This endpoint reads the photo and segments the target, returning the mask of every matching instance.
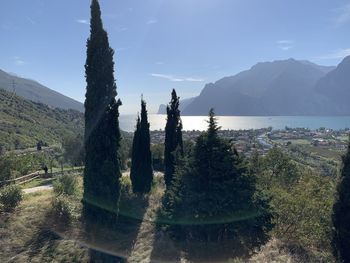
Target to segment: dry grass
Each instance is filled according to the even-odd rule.
[[[69,240],[64,240],[51,231],[51,227],[47,218],[52,198],[52,191],[44,191],[24,196],[26,198],[14,213],[0,213],[0,262],[88,262],[87,249],[81,247],[75,241]]]
[[[199,251],[198,247],[192,254],[203,255],[199,257],[190,257],[181,250],[184,244],[178,244],[172,239],[161,228],[157,228],[155,222],[157,211],[161,204],[161,200],[164,190],[164,186],[158,177],[155,187],[148,196],[136,196],[125,190],[122,196],[120,207],[122,214],[114,230],[102,227],[99,223],[86,225],[80,220],[79,216],[81,209],[79,198],[74,199],[75,215],[70,224],[64,224],[55,218],[49,213],[53,196],[53,191],[45,191],[27,195],[18,209],[10,214],[0,214],[0,262],[89,262],[91,250],[115,256],[114,260],[122,258],[130,262],[140,263],[155,262],[221,262],[268,263],[272,262],[281,263],[333,262],[319,254],[306,256],[303,251],[292,250],[280,241],[276,239],[272,239],[258,251],[246,259],[238,258],[233,259],[228,256],[216,255],[215,248]],[[193,243],[190,247],[196,247]]]

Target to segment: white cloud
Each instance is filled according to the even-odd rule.
[[[198,78],[188,77],[184,79],[185,81],[196,82],[202,82],[205,80],[200,78]]]
[[[350,20],[350,3],[348,3],[348,4],[342,7],[338,8],[334,10],[337,14],[336,18],[335,19],[335,26],[338,27],[343,25],[349,22]]]
[[[158,21],[155,19],[151,19],[147,21],[147,23],[148,25],[157,23]]]
[[[16,56],[12,57],[12,59],[13,63],[17,66],[22,66],[26,64],[27,63],[18,56]]]
[[[85,19],[77,19],[76,22],[82,24],[89,25],[89,21]]]
[[[205,80],[201,78],[189,77],[177,77],[173,75],[165,74],[151,73],[150,75],[154,77],[166,79],[173,82],[186,82],[184,81],[191,82],[201,82]]]
[[[284,39],[286,40],[280,40],[276,41],[276,43],[279,49],[284,50],[282,51],[287,51],[293,48],[294,46],[295,41],[293,40],[288,40]]]
[[[350,48],[346,48],[348,49],[341,49],[335,50],[329,53],[315,58],[315,59],[320,60],[337,59],[343,59],[345,57],[350,55]]]

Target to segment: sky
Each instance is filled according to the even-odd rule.
[[[315,0],[311,1],[299,0],[100,0],[104,28],[108,33],[111,47],[115,50],[115,73],[118,95],[124,104],[120,109],[122,114],[134,114],[139,112],[141,93],[147,102],[149,113],[157,112],[159,104],[169,102],[171,89],[175,88],[182,99],[198,95],[205,84],[247,69],[259,62],[292,58],[309,60],[322,65],[337,65],[345,56],[350,55],[350,0]],[[89,36],[90,0],[0,0],[0,69],[40,82],[48,87],[79,101],[84,102],[86,84],[84,74],[84,65],[86,57],[86,41]]]

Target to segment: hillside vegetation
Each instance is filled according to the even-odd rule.
[[[0,145],[7,150],[26,148],[35,146],[39,140],[50,145],[59,142],[61,142],[63,137],[79,133],[83,133],[83,128],[84,122],[83,117],[83,113],[73,110],[53,109],[46,105],[30,101],[22,98],[13,93],[11,93],[0,88]]]

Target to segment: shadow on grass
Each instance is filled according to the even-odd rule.
[[[30,242],[29,248],[30,248],[29,252],[28,254],[30,259],[31,259],[40,253],[43,248],[45,248],[45,254],[50,255],[55,250],[57,246],[57,242],[60,238],[59,236],[46,227],[42,228],[39,228],[39,230]]]
[[[133,250],[139,230],[143,220],[143,216],[148,206],[148,198],[130,194],[121,198],[120,209],[120,214],[112,227],[104,225],[97,221],[90,221],[80,218],[81,212],[80,200],[73,201],[74,210],[70,220],[65,220],[57,215],[53,214],[51,210],[47,212],[43,215],[43,219],[35,228],[37,229],[25,246],[28,250],[29,261],[39,259],[52,260],[57,256],[63,256],[66,261],[69,257],[72,262],[80,262],[79,260],[94,262],[125,262]]]
[[[151,262],[181,262],[181,259],[183,256],[182,250],[177,238],[174,237],[173,230],[169,229],[170,225],[164,221],[164,217],[162,215],[162,207],[160,206],[157,210],[156,214],[155,227],[155,236],[153,244],[153,248],[151,254]]]
[[[29,248],[28,251],[28,255],[30,260],[32,259],[39,254],[42,254],[44,251],[44,256],[48,256],[53,253],[57,246],[57,242],[60,238],[59,234],[58,236],[53,230],[52,232],[50,224],[52,218],[50,213],[47,213],[45,216],[43,221],[37,226],[37,230],[32,237],[27,243],[27,244],[24,246]]]
[[[83,239],[89,248],[89,251],[91,262],[103,262],[112,263],[127,262],[127,259],[133,250],[143,219],[143,218],[148,206],[148,196],[140,196],[129,194],[121,197],[118,216],[113,223],[108,226],[95,220],[84,220],[84,232]]]
[[[259,249],[260,245],[267,241],[267,235],[266,239],[258,241],[255,236],[256,232],[252,229],[244,233],[244,223],[240,226],[236,226],[236,234],[227,230],[232,227],[232,223],[212,224],[188,224],[184,218],[173,219],[162,217],[159,208],[158,217],[157,236],[154,241],[152,255],[152,262],[180,262],[184,259],[190,262],[209,262],[213,263],[224,262],[230,262],[235,259],[246,260],[250,258],[253,253]],[[221,239],[215,239],[216,234],[220,234]]]
[[[154,241],[153,245],[153,249],[151,255],[151,262],[181,262],[181,259],[183,256],[182,250],[179,248],[179,244],[177,244],[176,240],[175,240],[161,227],[157,227]]]

